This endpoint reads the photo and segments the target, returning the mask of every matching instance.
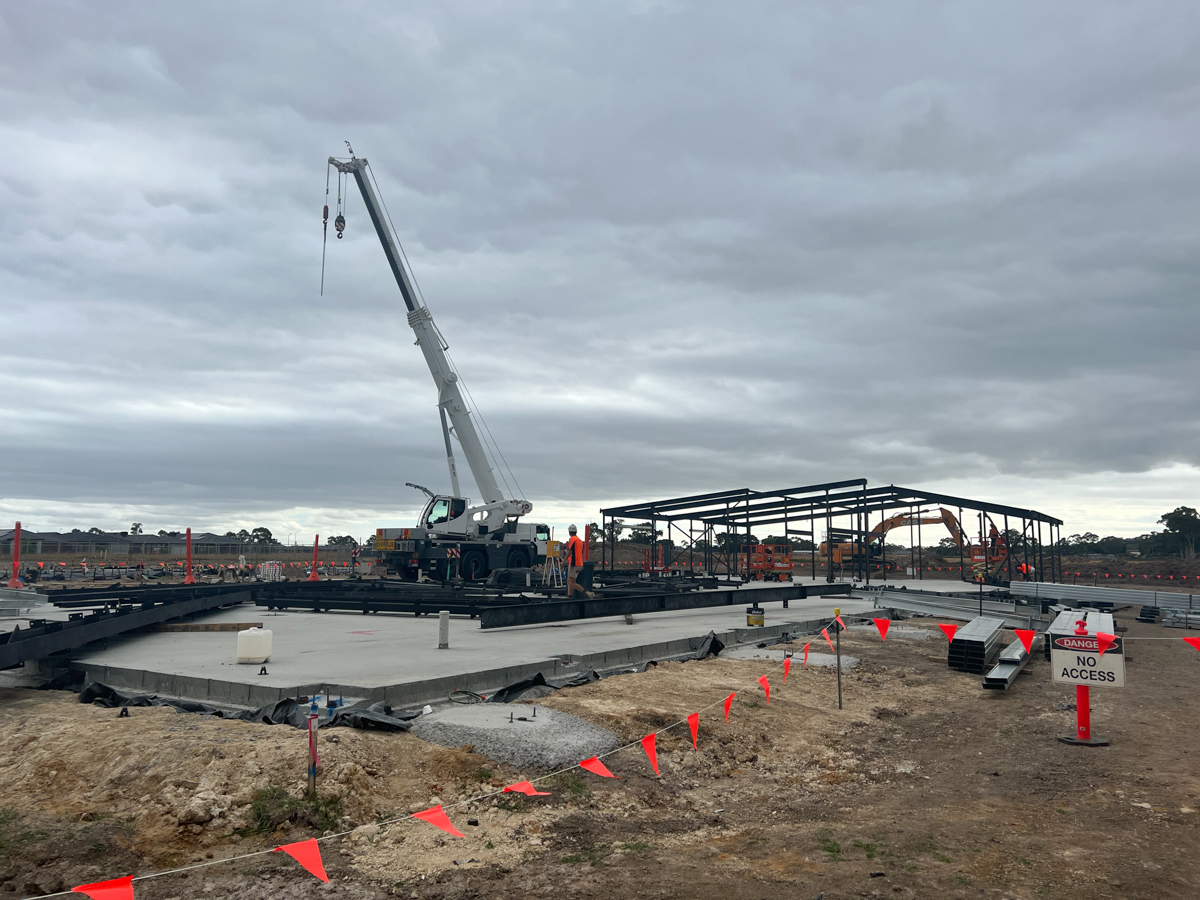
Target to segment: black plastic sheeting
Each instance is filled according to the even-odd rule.
[[[170,707],[182,712],[206,715],[229,720],[238,720],[271,725],[281,724],[306,729],[309,706],[289,697],[252,710],[232,711],[220,709],[205,703],[140,694],[128,693],[98,682],[86,682],[80,692],[80,703],[90,703],[107,708],[130,707]],[[420,716],[418,711],[395,711],[385,703],[378,702],[364,709],[352,708],[337,709],[320,727],[350,727],[364,729],[370,728],[388,731],[407,731],[411,727],[410,720]]]
[[[545,686],[555,690],[586,684],[614,675],[642,672],[649,666],[658,664],[659,660],[651,660],[644,663],[615,669],[607,671],[602,675],[590,668],[570,677],[555,679],[546,679],[542,673],[538,673],[499,689],[487,698],[487,702],[506,703],[519,698],[522,693],[534,687]],[[676,661],[683,661],[704,659],[711,655],[719,655],[725,645],[711,630],[696,651],[685,656],[670,658]]]
[[[547,679],[540,672],[498,690],[487,698],[487,702],[506,703],[518,697],[523,693],[533,687],[544,686],[557,690],[565,687],[578,686],[599,680],[600,676],[590,668],[571,677],[558,679]]]
[[[410,730],[410,720],[420,717],[421,711],[394,711],[392,707],[381,701],[364,708],[342,708],[335,711],[328,721],[320,727],[337,727],[342,726],[363,729],[374,729],[392,732]]]

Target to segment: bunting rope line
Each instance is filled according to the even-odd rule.
[[[260,850],[220,859],[208,860],[186,866],[131,877],[129,881],[134,882],[156,878],[270,854],[294,845],[285,845],[281,847]],[[419,820],[422,813],[454,809],[501,796],[516,785],[510,785],[503,788],[454,802],[448,806],[438,805],[425,810],[373,823],[379,826],[390,825],[410,820]],[[751,682],[716,701],[699,709],[696,714],[703,713],[725,703],[727,699],[762,686],[757,678]],[[537,784],[582,767],[580,762],[572,765],[519,784]],[[643,738],[583,761],[599,760],[636,747],[643,747]],[[46,900],[53,897],[68,896],[79,891],[77,887],[72,889],[29,897],[22,900]],[[345,837],[353,833],[354,829],[309,839],[317,843]],[[686,718],[652,732],[646,737],[656,736],[688,723]],[[786,660],[768,670],[764,678],[784,667]]]

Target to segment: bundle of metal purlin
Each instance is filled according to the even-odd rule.
[[[1200,613],[1196,612],[1189,612],[1182,610],[1165,610],[1160,623],[1167,627],[1183,628],[1188,629],[1200,629]]]
[[[1012,595],[1042,600],[1062,601],[1073,604],[1094,604],[1114,606],[1132,605],[1173,610],[1200,611],[1200,595],[1176,592],[1143,590],[1124,588],[1061,584],[1042,582],[1024,582],[1014,581],[1009,586],[1009,591]]]
[[[980,614],[980,603],[977,598],[908,590],[884,590],[877,591],[874,598],[874,607],[912,614],[966,620],[972,619]],[[1013,602],[985,599],[982,604],[982,613],[1002,621],[1008,627],[1045,630],[1047,622],[1041,618],[1040,611],[1020,606]]]
[[[993,669],[985,675],[982,686],[989,689],[1007,690],[1012,684],[1028,662],[1032,654],[1043,640],[1042,635],[1035,635],[1031,642],[1030,651],[1026,652],[1024,644],[1017,638],[1005,648],[1000,654],[997,662]]]
[[[998,656],[1001,648],[1000,642],[1005,622],[1001,619],[979,616],[955,633],[948,650],[948,664],[951,668],[975,674],[983,674]]]

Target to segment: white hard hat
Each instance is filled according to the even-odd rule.
[[[575,524],[570,525],[568,530],[569,534],[573,535],[577,534],[577,528]]]

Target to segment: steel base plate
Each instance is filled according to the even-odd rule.
[[[1094,737],[1087,739],[1083,739],[1079,738],[1074,735],[1057,736],[1058,741],[1066,744],[1097,747],[1102,746],[1108,746],[1110,742],[1109,738],[1099,737]]]

